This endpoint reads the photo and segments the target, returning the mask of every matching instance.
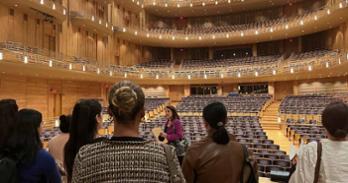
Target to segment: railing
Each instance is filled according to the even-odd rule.
[[[138,68],[134,66],[128,67],[115,65],[104,67],[88,61],[88,59],[83,62],[76,57],[66,56],[62,54],[54,53],[41,49],[28,47],[19,43],[9,42],[0,43],[0,51],[2,51],[2,59],[6,61],[7,54],[14,55],[15,61],[24,62],[24,63],[46,65],[59,68],[72,70],[121,77],[145,78],[168,79],[197,79],[218,78],[255,77],[272,76],[276,74],[283,74],[296,73],[309,70],[308,67],[310,65],[312,70],[324,68],[336,66],[348,62],[348,53],[330,51],[325,55],[319,58],[317,57],[307,58],[301,61],[295,67],[288,59],[282,60],[282,58],[275,62],[258,64],[228,66],[223,68],[217,67],[199,69],[201,68],[178,68],[156,69],[152,69]]]
[[[26,1],[30,1],[41,5],[56,11],[59,12],[60,12],[60,14],[66,15],[67,13],[67,9],[62,5],[51,0],[28,0]]]
[[[93,25],[99,26],[104,29],[109,31],[113,31],[114,29],[114,28],[111,22],[108,21],[103,18],[98,17],[94,15],[92,15],[85,13],[81,12],[71,11],[70,13],[71,17],[76,18],[85,19],[90,21],[95,24]]]

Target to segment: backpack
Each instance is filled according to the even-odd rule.
[[[258,177],[255,171],[251,161],[249,157],[248,151],[246,147],[243,144],[242,146],[244,161],[242,171],[241,180],[240,178],[240,183],[258,183]]]
[[[13,159],[9,157],[4,155],[0,155],[0,179],[2,183],[16,183],[20,182],[18,180],[17,166],[17,162]]]

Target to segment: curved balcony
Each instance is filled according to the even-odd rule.
[[[219,46],[226,46],[240,44],[246,44],[274,40],[278,40],[290,37],[296,37],[326,30],[344,23],[348,18],[348,2],[343,1],[336,5],[324,7],[317,11],[308,13],[302,16],[298,16],[287,19],[282,18],[266,22],[243,25],[233,25],[221,27],[217,27],[210,29],[204,29],[185,31],[181,31],[168,29],[146,30],[139,30],[123,27],[118,27],[116,30],[116,34],[121,38],[140,44],[145,45],[165,47],[190,47]]]
[[[11,6],[15,6],[21,8],[35,9],[36,10],[44,13],[54,17],[58,20],[60,21],[64,21],[67,17],[67,10],[65,7],[50,0],[1,0],[1,3],[3,3],[7,4]]]
[[[97,18],[95,16],[82,13],[73,11],[71,11],[70,14],[72,21],[75,25],[85,28],[104,35],[109,35],[113,33],[113,29],[114,29],[113,25],[109,22],[105,20]]]
[[[285,5],[290,2],[287,0],[279,0],[275,1],[263,0],[144,0],[143,5],[145,10],[151,13],[159,16],[172,17],[180,17],[178,16],[189,17],[202,16],[223,14],[230,13],[234,13],[238,12],[265,8]],[[294,0],[293,3],[302,0]],[[138,2],[137,0],[133,2]]]
[[[252,61],[248,64],[229,64],[229,60],[216,61],[217,65],[204,68],[199,67],[203,64],[196,65],[198,67],[182,68],[147,68],[116,66],[103,67],[88,61],[81,62],[81,60],[76,58],[47,52],[40,49],[27,47],[17,43],[7,42],[0,44],[0,72],[10,74],[20,74],[37,77],[48,77],[64,79],[85,80],[104,82],[113,82],[118,79],[130,79],[142,84],[153,84],[155,80],[157,84],[183,84],[222,83],[257,82],[282,81],[343,76],[348,75],[348,53],[344,53],[325,50],[300,54],[295,54],[287,58],[279,56],[247,58]],[[226,63],[226,66],[220,63]]]

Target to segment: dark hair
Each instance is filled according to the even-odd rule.
[[[5,149],[9,150],[9,137],[13,132],[15,130],[15,126],[17,119],[18,111],[18,107],[15,100],[11,99],[2,99],[4,100],[0,100],[0,149],[5,150]]]
[[[144,110],[145,98],[145,96],[140,86],[139,86],[135,84],[130,81],[122,81],[118,83],[114,85],[113,85],[109,93],[109,110],[111,114],[116,120],[119,123],[127,123],[135,120],[136,115],[142,110]]]
[[[348,134],[348,107],[345,103],[341,102],[336,102],[329,104],[325,109],[322,114],[322,123],[323,125],[330,134],[331,135],[336,138],[345,138]]]
[[[72,117],[71,115],[61,115],[59,118],[60,123],[59,126],[61,132],[64,133],[69,133],[69,129]]]
[[[226,124],[227,120],[227,111],[223,103],[219,102],[213,102],[206,106],[203,110],[203,116],[204,120],[208,123],[211,128],[215,129],[212,136],[214,142],[218,144],[226,144],[230,141],[229,135],[227,131],[224,126]]]
[[[81,100],[76,103],[73,109],[72,118],[69,131],[70,135],[64,149],[64,162],[66,169],[69,183],[71,181],[73,166],[75,157],[81,147],[87,144],[92,143],[95,138],[97,131],[98,123],[96,119],[96,116],[101,114],[102,108],[101,104],[97,100],[91,99],[86,100]]]
[[[33,109],[23,109],[18,112],[18,118],[13,135],[11,135],[10,141],[15,152],[20,159],[20,163],[25,164],[31,163],[35,158],[37,153],[42,147],[42,143],[40,139],[39,129],[42,121],[42,115],[40,112]]]
[[[170,120],[180,119],[180,118],[177,112],[175,107],[173,106],[166,106],[167,109],[171,110],[172,114],[172,119]]]

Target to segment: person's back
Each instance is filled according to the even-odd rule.
[[[245,159],[242,145],[235,141],[234,137],[228,134],[225,126],[228,121],[226,108],[221,102],[215,102],[206,106],[203,110],[203,116],[208,135],[206,138],[193,144],[189,148],[183,163],[183,173],[188,183],[209,183],[213,182],[226,183],[235,183],[240,182]],[[253,171],[257,170],[254,163]],[[253,175],[255,179],[256,172],[252,172]]]
[[[117,182],[121,183],[126,182],[169,182],[169,169],[165,153],[162,146],[158,143],[145,141],[141,138],[133,137],[112,137],[114,138],[102,140],[103,141],[83,146],[80,150],[75,159],[72,182],[81,182],[85,183],[100,182]],[[173,156],[175,156],[174,149],[173,151]]]
[[[322,113],[322,123],[327,133],[328,139],[323,139],[320,141],[322,145],[320,164],[318,175],[318,183],[345,183],[348,179],[348,106],[342,102],[335,102],[328,105]],[[314,182],[315,178],[315,172],[318,156],[318,148],[317,142],[312,142],[300,149],[297,162],[296,169],[292,176],[291,175],[290,183]]]
[[[113,183],[136,182],[149,182],[166,183],[173,182],[174,177],[180,182],[185,183],[178,160],[176,156],[174,148],[169,149],[169,145],[161,145],[155,142],[147,142],[143,139],[139,137],[139,125],[142,119],[145,115],[145,110],[144,106],[145,100],[145,95],[140,87],[128,81],[123,81],[113,85],[109,93],[109,113],[113,116],[115,129],[114,136],[110,139],[105,139],[100,142],[89,144],[81,147],[75,159],[72,175],[72,183],[89,183],[96,182],[100,183],[104,182]]]
[[[60,130],[62,133],[56,136],[49,141],[48,144],[49,153],[53,156],[56,161],[62,165],[63,165],[64,161],[64,148],[66,144],[69,139],[69,130],[71,118],[70,114],[69,116],[62,115],[61,117],[60,115],[60,124],[59,126]]]
[[[242,147],[239,143],[232,140],[229,141],[228,144],[223,145],[217,144],[209,137],[208,137],[200,141],[193,143],[187,152],[183,166],[183,172],[187,181],[187,182],[208,183],[215,182],[224,183],[239,182],[242,171],[243,162],[244,160],[243,154]],[[194,173],[188,172],[194,170]],[[229,138],[232,139],[233,137]]]
[[[34,160],[24,165],[20,165],[18,168],[19,174],[19,180],[20,182],[33,183],[45,182],[50,183],[59,183],[61,182],[61,178],[58,171],[57,167],[53,158],[49,153],[42,149],[37,152],[35,157]]]

